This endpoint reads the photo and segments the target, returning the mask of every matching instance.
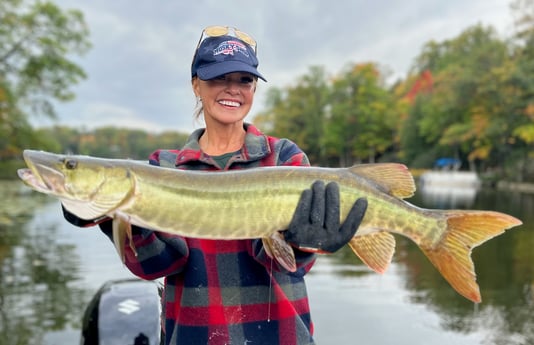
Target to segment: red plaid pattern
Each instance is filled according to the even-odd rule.
[[[288,273],[267,257],[260,239],[248,240],[207,240],[181,237],[135,227],[134,232],[134,242],[138,255],[134,255],[130,248],[126,246],[126,265],[134,274],[146,279],[165,277],[165,295],[163,299],[165,343],[170,344],[313,344],[313,331],[304,277],[314,263],[315,255],[295,250],[298,268],[294,273]],[[269,166],[309,166],[306,156],[293,142],[264,135],[252,125],[246,124],[245,146],[233,155],[224,167],[218,166],[213,158],[201,151],[198,141],[204,130],[195,131],[181,150],[157,150],[149,158],[150,164],[192,170],[207,170],[211,171]],[[110,235],[109,221],[100,225],[105,232]]]

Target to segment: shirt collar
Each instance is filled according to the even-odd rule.
[[[244,127],[246,131],[245,142],[239,153],[240,157],[234,161],[254,161],[259,160],[270,154],[271,152],[267,137],[253,125],[245,122]],[[193,161],[199,161],[206,162],[208,157],[200,148],[199,140],[206,129],[202,128],[196,130],[190,135],[185,144],[176,158],[176,165],[181,165]]]

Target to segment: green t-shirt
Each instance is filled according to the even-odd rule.
[[[217,165],[223,169],[225,168],[230,158],[236,154],[236,152],[231,152],[221,155],[217,156],[213,156],[211,157],[217,164]]]

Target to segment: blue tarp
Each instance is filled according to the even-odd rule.
[[[448,158],[444,157],[446,158],[440,158],[435,161],[434,166],[434,167],[439,168],[448,168],[461,165],[461,161],[459,159],[453,158]]]

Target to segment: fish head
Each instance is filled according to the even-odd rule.
[[[94,219],[110,213],[127,200],[134,190],[135,181],[129,170],[119,164],[114,164],[114,160],[109,160],[85,156],[69,155],[60,155],[41,151],[25,150],[23,156],[28,168],[18,170],[18,175],[24,183],[39,192],[58,197],[68,211],[83,219]]]

